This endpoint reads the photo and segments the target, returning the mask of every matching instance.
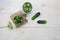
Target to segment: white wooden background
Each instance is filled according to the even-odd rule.
[[[32,11],[28,14],[27,15],[28,23],[27,24],[22,26],[22,27],[16,29],[10,30],[7,28],[1,28],[0,31],[0,40],[60,40],[60,0],[0,0],[0,28],[2,26],[6,26],[9,20],[9,17],[11,14],[20,10],[22,10],[22,7],[23,3],[28,2],[30,2],[31,3],[33,7]],[[41,12],[41,14],[36,20],[32,21],[31,18],[36,12],[39,12],[37,11]],[[37,24],[36,21],[40,19],[42,19],[47,20],[47,24],[42,25],[44,24]]]

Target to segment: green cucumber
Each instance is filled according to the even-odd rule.
[[[27,13],[31,12],[32,8],[32,4],[29,2],[25,2],[23,5],[23,11]]]
[[[40,12],[37,12],[31,19],[33,20],[37,18],[40,14]]]
[[[38,20],[37,23],[40,24],[46,24],[48,22],[45,20]]]
[[[11,22],[8,22],[8,28],[13,29],[13,26]]]
[[[16,24],[22,23],[23,19],[21,16],[17,16],[13,18],[15,19],[12,21]]]

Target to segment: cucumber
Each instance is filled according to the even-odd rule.
[[[8,28],[13,29],[13,26],[11,22],[8,22]]]
[[[40,14],[40,12],[37,12],[31,19],[33,20],[37,18]]]
[[[15,19],[12,21],[16,24],[22,23],[23,19],[21,16],[17,16],[13,18]]]
[[[46,24],[48,22],[45,20],[38,20],[37,23],[40,24]]]
[[[32,4],[29,2],[25,2],[23,5],[23,10],[26,14],[27,13],[31,12],[32,8]]]

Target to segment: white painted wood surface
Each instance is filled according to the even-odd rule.
[[[2,26],[6,26],[9,20],[9,17],[11,14],[20,10],[22,10],[22,7],[23,3],[28,2],[30,2],[31,3],[33,7],[32,11],[28,14],[27,15],[28,23],[25,25],[21,26],[21,27],[16,29],[10,30],[7,28],[1,28],[0,31],[0,40],[60,40],[60,27],[59,29],[60,25],[60,0],[0,0],[0,28]],[[36,19],[36,20],[32,21],[31,18],[36,12],[39,12],[37,11],[41,12],[41,15],[37,18]],[[42,25],[44,24],[40,25],[42,24],[38,24],[36,23],[37,21],[38,20],[41,19],[47,20],[47,24]]]

